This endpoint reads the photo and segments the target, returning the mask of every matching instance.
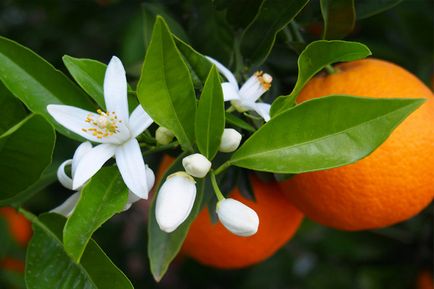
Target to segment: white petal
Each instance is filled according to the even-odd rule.
[[[215,65],[216,65],[217,69],[222,73],[229,82],[236,87],[237,91],[238,89],[238,84],[234,74],[222,64],[216,60],[208,56],[205,56],[209,61]]]
[[[152,188],[155,182],[155,175],[153,171],[147,166],[149,165],[145,165],[146,174],[147,184],[149,188]],[[132,204],[142,199],[141,197],[134,194],[133,192],[129,191],[129,194],[127,204],[124,209],[124,211],[130,208]]]
[[[226,228],[233,233],[239,236],[247,237],[252,235],[256,233],[258,229],[259,223],[259,218],[255,211],[250,208],[242,203],[233,199],[229,198],[221,201],[217,204],[217,214],[219,219]]]
[[[253,102],[254,102],[263,94],[267,91],[263,86],[256,75],[257,74],[253,74],[242,86],[239,91],[240,96],[242,100]]]
[[[72,195],[63,203],[59,206],[50,211],[51,212],[56,213],[62,215],[66,217],[69,217],[72,213],[79,199],[81,193],[77,192]]]
[[[193,154],[183,158],[182,163],[184,168],[188,174],[194,177],[201,178],[205,177],[208,172],[210,169],[212,164],[211,163],[206,157],[201,154],[197,153]]]
[[[247,108],[256,112],[263,118],[265,122],[268,122],[270,119],[270,111],[271,105],[266,103],[262,103],[244,102],[244,101],[240,103],[242,106]]]
[[[194,179],[184,172],[177,172],[177,173],[170,175],[163,184],[158,192],[156,204],[156,220],[161,230],[168,233],[173,232],[178,226],[184,222],[190,213],[193,206],[196,195],[196,188]]]
[[[224,98],[224,101],[235,100],[233,99],[238,99],[240,98],[238,90],[238,88],[233,85],[233,84],[229,82],[225,82],[221,84]]]
[[[73,156],[71,167],[71,175],[74,176],[75,172],[76,169],[79,162],[86,153],[92,149],[92,146],[90,142],[84,142],[78,146]]]
[[[120,59],[115,56],[113,56],[108,65],[106,70],[104,82],[104,95],[107,111],[111,112],[115,112],[119,119],[125,122],[127,122],[129,118],[127,92],[127,83],[125,70]]]
[[[76,168],[73,180],[73,189],[76,189],[80,187],[94,175],[95,175],[100,168],[104,165],[104,163],[114,155],[117,146],[110,144],[100,144],[87,152],[81,159]]]
[[[57,176],[60,183],[66,188],[72,190],[73,184],[72,186],[73,182],[72,180],[65,172],[65,166],[73,164],[71,159],[68,160],[64,161],[59,167],[57,171]]]
[[[119,170],[125,183],[129,189],[131,191],[140,198],[147,199],[150,188],[147,182],[147,177],[144,160],[143,159],[138,141],[134,138],[133,138],[118,148],[117,147],[115,155],[116,157],[116,162],[119,168]]]
[[[103,139],[99,139],[88,132],[84,132],[83,129],[89,128],[89,124],[84,120],[90,115],[95,118],[99,115],[76,107],[64,105],[48,105],[47,110],[52,117],[60,124],[66,128],[83,137],[91,141],[100,143],[105,141]]]
[[[134,110],[131,115],[129,121],[129,127],[133,138],[134,137],[135,138],[151,125],[153,122],[152,118],[146,113],[141,105],[138,105]]]

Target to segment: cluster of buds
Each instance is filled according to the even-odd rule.
[[[204,156],[198,153],[196,153],[183,158],[182,163],[185,171],[179,171],[168,176],[162,185],[158,193],[156,204],[156,220],[161,230],[165,232],[170,233],[177,229],[188,217],[193,207],[196,196],[196,182],[194,178],[202,178],[206,176],[211,168],[211,162]],[[247,237],[256,233],[259,225],[259,218],[255,211],[238,201],[230,198],[224,198],[219,191],[217,195],[219,200],[216,207],[217,216],[226,229],[237,235]],[[219,150],[223,152],[231,152],[237,149],[241,140],[241,136],[235,129],[225,129],[221,139]]]

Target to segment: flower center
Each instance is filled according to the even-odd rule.
[[[99,109],[97,110],[98,116],[94,119],[94,115],[90,114],[86,117],[85,122],[91,124],[92,128],[85,128],[81,129],[85,132],[88,132],[99,139],[113,135],[119,132],[118,127],[118,123],[121,123],[122,121],[118,119],[115,112],[104,112]]]
[[[267,90],[271,87],[272,80],[272,76],[268,74],[263,72],[264,71],[257,71],[256,73],[255,71],[255,76],[256,76],[258,80],[261,84],[264,89]]]

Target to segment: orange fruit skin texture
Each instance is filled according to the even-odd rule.
[[[234,189],[229,196],[242,202],[257,212],[260,222],[258,232],[254,235],[250,237],[240,237],[233,234],[226,229],[220,222],[212,224],[207,208],[202,210],[191,226],[181,252],[193,258],[203,264],[219,268],[226,269],[241,268],[261,262],[272,255],[288,241],[294,235],[300,224],[303,216],[285,197],[283,193],[275,182],[269,183],[260,182],[257,178],[251,178],[253,188],[255,194],[256,202],[247,199],[241,195],[238,189]]]
[[[434,103],[432,91],[413,75],[397,65],[377,59],[366,59],[337,65],[340,71],[335,74],[315,77],[304,88],[297,100],[301,102],[317,97],[335,94],[341,94],[379,98],[428,98],[426,102],[395,129],[389,138],[372,154],[357,163],[338,168],[315,172],[300,174],[280,184],[289,198],[305,215],[321,224],[343,230],[360,230],[386,227],[415,216],[432,201],[434,190]]]
[[[30,222],[21,214],[17,212],[14,208],[8,207],[2,207],[0,210],[0,218],[5,218],[7,222],[10,232],[11,236],[17,241],[17,243],[23,247],[25,247],[30,239],[32,234],[31,222]]]

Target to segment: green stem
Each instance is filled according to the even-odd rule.
[[[159,152],[167,150],[176,148],[179,144],[178,141],[175,141],[171,143],[166,145],[156,146],[151,147],[146,144],[140,144],[141,147],[148,147],[149,149],[142,154],[144,156]]]
[[[215,175],[213,171],[212,170],[210,174],[211,178],[211,183],[214,189],[214,192],[219,202],[220,201],[221,201],[225,199],[225,198],[219,188],[217,182]]]
[[[334,74],[338,72],[338,69],[333,67],[333,66],[329,64],[330,65],[326,65],[325,68],[329,75],[330,74]]]
[[[219,167],[215,170],[214,171],[215,175],[217,175],[221,173],[232,165],[231,164],[229,161],[227,161],[224,163]]]

